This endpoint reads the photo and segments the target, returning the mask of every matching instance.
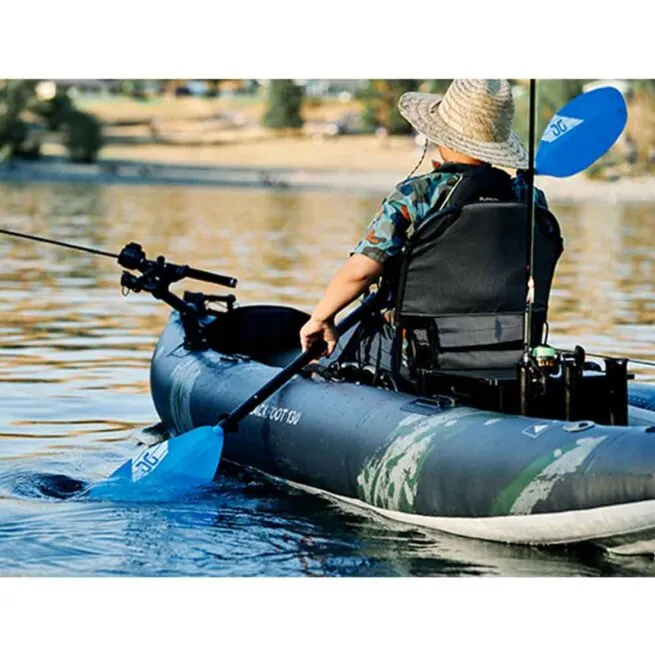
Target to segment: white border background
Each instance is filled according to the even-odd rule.
[[[655,78],[652,49],[653,29],[646,3],[629,0],[613,3],[584,3],[571,0],[443,0],[375,3],[361,0],[332,0],[325,2],[234,0],[213,3],[190,0],[180,3],[127,0],[95,3],[73,0],[20,2],[9,0],[3,3],[0,66],[4,76],[49,78],[281,78],[449,78],[457,76],[576,78]]]
[[[615,3],[462,1],[377,3],[336,0],[328,2],[135,2],[7,2],[3,3],[0,39],[0,70],[4,77],[33,78],[395,78],[505,77],[654,78],[653,27],[644,2]],[[651,647],[652,609],[642,596],[652,599],[653,584],[650,580],[514,579],[280,579],[0,579],[0,649],[6,654],[174,653],[178,654],[275,652],[312,654],[445,653],[627,653]]]

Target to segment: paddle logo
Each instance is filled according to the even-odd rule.
[[[555,114],[547,125],[541,140],[548,143],[552,143],[571,130],[585,122],[582,119]]]
[[[150,473],[161,463],[168,453],[169,449],[167,440],[150,448],[145,449],[142,453],[132,461],[132,479],[135,483]]]

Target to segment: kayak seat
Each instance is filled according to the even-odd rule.
[[[308,314],[292,307],[273,305],[248,305],[218,315],[208,329],[207,333],[210,347],[220,353],[246,355],[257,361],[267,365],[283,367],[300,353],[299,331],[309,318]]]
[[[395,315],[398,331],[410,345],[409,377],[415,379],[416,371],[445,371],[513,370],[522,356],[524,315],[528,282],[526,270],[526,206],[517,202],[474,202],[460,207],[452,207],[428,217],[408,239],[400,262]],[[556,264],[562,250],[562,240],[557,219],[543,207],[537,207],[536,215],[534,278],[535,282],[535,301],[533,305],[532,344],[541,343],[543,327],[546,321],[549,295]],[[400,368],[400,348],[396,348],[396,365]]]

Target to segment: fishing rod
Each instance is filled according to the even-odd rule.
[[[529,88],[529,125],[528,168],[525,174],[528,185],[526,232],[526,262],[527,284],[526,305],[524,313],[523,336],[523,357],[519,369],[519,378],[521,413],[528,416],[529,409],[531,352],[532,346],[532,331],[533,317],[532,306],[535,298],[534,267],[534,248],[535,214],[534,196],[535,186],[535,143],[536,121],[536,79],[530,79]]]
[[[624,359],[628,362],[635,364],[647,366],[655,366],[655,361],[641,360],[629,358],[625,357]],[[606,354],[601,354],[585,352],[586,356],[601,359],[607,359],[613,357]],[[563,349],[557,349],[561,352],[569,354],[570,353],[574,353],[575,351]]]
[[[655,366],[655,362],[651,361],[643,360],[638,360],[630,358],[624,358],[629,362],[635,364],[649,366]],[[607,358],[607,355],[600,355],[592,353],[587,354],[592,357],[603,358]]]
[[[236,287],[238,283],[237,278],[222,275],[184,265],[178,265],[166,262],[164,256],[159,256],[154,260],[148,260],[140,244],[132,242],[126,245],[119,254],[97,249],[11,230],[0,229],[0,233],[12,237],[35,241],[96,255],[108,257],[117,260],[118,264],[124,268],[141,272],[147,281],[155,276],[164,280],[169,284],[185,278],[190,278],[232,288]],[[122,278],[124,285],[136,291],[150,289],[145,286],[139,288],[136,284],[137,278],[128,274]]]
[[[45,243],[79,251],[85,252],[96,255],[108,257],[118,260],[120,255],[101,250],[68,243],[60,241],[37,236],[10,230],[0,229],[0,233],[13,237]]]
[[[529,139],[527,181],[528,185],[526,240],[526,267],[528,282],[526,300],[526,308],[524,316],[524,357],[529,357],[532,344],[532,308],[535,297],[534,266],[535,216],[535,205],[534,201],[535,185],[535,143],[536,121],[536,79],[530,79],[529,88]]]

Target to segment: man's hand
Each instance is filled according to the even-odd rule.
[[[312,345],[318,341],[324,341],[327,346],[322,355],[329,355],[333,352],[338,340],[338,336],[335,327],[334,320],[321,321],[317,319],[311,318],[302,328],[300,332],[300,339],[303,352],[307,352]]]
[[[382,271],[382,265],[370,258],[360,254],[354,254],[335,275],[321,300],[315,308],[310,319],[303,327],[300,332],[300,339],[304,353],[318,340],[323,340],[328,345],[323,354],[330,355],[334,351],[338,338],[335,328],[334,317],[351,302],[361,295],[368,285],[380,276]]]

